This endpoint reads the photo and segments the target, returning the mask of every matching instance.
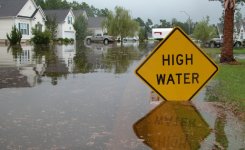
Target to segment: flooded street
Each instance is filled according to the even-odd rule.
[[[141,44],[137,43],[124,43],[123,47],[119,44],[93,44],[84,46],[68,45],[57,45],[51,48],[43,47],[36,47],[23,45],[17,48],[0,46],[0,150],[15,150],[112,150],[120,150],[177,149],[201,149],[205,150],[218,149],[245,150],[245,123],[236,118],[230,111],[223,108],[217,103],[204,101],[206,91],[205,87],[190,103],[174,103],[164,102],[153,92],[134,74],[134,70],[158,43],[147,43]]]

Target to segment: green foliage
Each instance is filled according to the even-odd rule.
[[[21,55],[23,51],[23,50],[20,44],[16,45],[9,45],[9,47],[7,49],[8,53],[10,50],[12,54],[15,59],[17,59],[20,55],[21,57]]]
[[[6,34],[8,40],[9,40],[11,45],[13,45],[20,44],[22,36],[21,32],[15,27],[17,26],[13,26],[12,29],[11,34],[10,32],[10,36],[7,32],[7,36]]]
[[[46,45],[50,43],[51,38],[51,34],[47,30],[43,32],[38,30],[34,28],[32,28],[32,33],[34,36],[32,39],[32,40],[34,43],[35,44],[44,44]]]
[[[66,9],[70,8],[70,4],[65,0],[35,0],[36,4],[41,6],[42,9]]]
[[[170,28],[171,27],[171,23],[164,19],[162,19],[160,20],[161,26],[160,24],[159,28]]]
[[[138,22],[134,21],[130,15],[128,10],[125,9],[121,7],[115,7],[115,13],[111,12],[109,13],[107,18],[105,22],[103,23],[104,25],[104,27],[106,27],[108,31],[108,34],[115,36],[121,36],[121,40],[122,39],[127,36],[134,36],[137,31],[138,33],[139,27],[139,26]]]
[[[75,40],[72,38],[68,39],[70,38],[59,38],[54,40],[57,42],[59,43],[57,44],[65,44],[66,45],[67,44],[74,43]]]
[[[85,11],[89,17],[100,16],[106,17],[109,13],[110,12],[107,8],[103,9],[100,9],[96,8],[93,6],[92,5],[90,6],[86,3],[85,2],[79,3],[77,1],[67,2],[67,0],[35,0],[35,1],[38,6],[40,5],[42,9],[64,9],[73,8],[75,10],[81,9]]]
[[[66,44],[70,43],[70,39],[66,38],[63,39],[65,40],[63,40],[65,44]]]
[[[142,42],[147,39],[148,39],[146,29],[145,28],[141,28],[138,35],[139,37],[139,41]]]
[[[133,19],[138,22],[141,27],[145,27],[145,24],[143,20],[139,17],[135,18],[137,19]]]
[[[76,19],[73,25],[75,30],[76,30],[76,40],[80,40],[83,41],[87,35],[87,27],[88,25],[86,20],[84,16],[82,15],[81,15],[77,18]]]
[[[190,33],[191,35],[193,30],[192,27],[192,21],[189,17],[186,22],[181,22],[179,21],[175,18],[173,18],[172,21],[172,26],[177,26],[181,28],[184,32],[190,35]]]
[[[153,23],[152,20],[148,18],[145,24],[146,31],[150,33],[152,32],[151,25],[152,27]]]
[[[54,17],[46,16],[47,21],[45,22],[46,28],[46,30],[51,34],[51,38],[53,41],[56,37],[57,32],[57,28],[58,24],[56,22],[56,18]]]
[[[201,40],[203,44],[205,43],[216,35],[216,31],[214,26],[209,25],[209,17],[207,17],[205,18],[201,21],[197,23],[194,29],[193,35],[197,40]]]

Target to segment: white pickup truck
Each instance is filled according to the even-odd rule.
[[[91,42],[103,42],[105,44],[109,44],[109,42],[114,42],[115,41],[113,37],[111,36],[100,34],[94,34],[96,35],[88,36],[86,37],[85,40],[87,44],[91,44]]]
[[[213,38],[207,42],[206,43],[206,47],[215,48],[215,47],[218,48],[222,46],[223,44],[223,37],[216,37],[218,38]],[[239,48],[243,46],[243,42],[241,40],[237,39],[233,39],[233,47]]]

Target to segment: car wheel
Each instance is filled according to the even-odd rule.
[[[104,39],[104,44],[108,45],[107,44],[109,43],[109,40],[108,39]]]
[[[210,44],[210,48],[215,48],[215,46],[214,42],[211,42]]]
[[[236,42],[235,45],[236,48],[240,48],[241,46],[241,42]]]
[[[86,40],[87,44],[91,44],[91,39],[88,39]]]

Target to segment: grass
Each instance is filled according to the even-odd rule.
[[[245,105],[245,59],[240,59],[242,60],[237,60],[239,63],[239,65],[235,65],[221,64],[217,63],[219,66],[219,71],[217,75],[215,77],[216,84],[212,84],[214,85],[208,90],[207,96],[208,100],[213,101],[218,101],[227,102],[234,105],[238,106],[239,109],[244,111]],[[213,56],[217,56],[217,54],[220,54],[220,49],[203,49],[209,56],[217,59],[214,61],[218,62],[218,58]],[[245,49],[235,49],[233,54],[245,54]]]

